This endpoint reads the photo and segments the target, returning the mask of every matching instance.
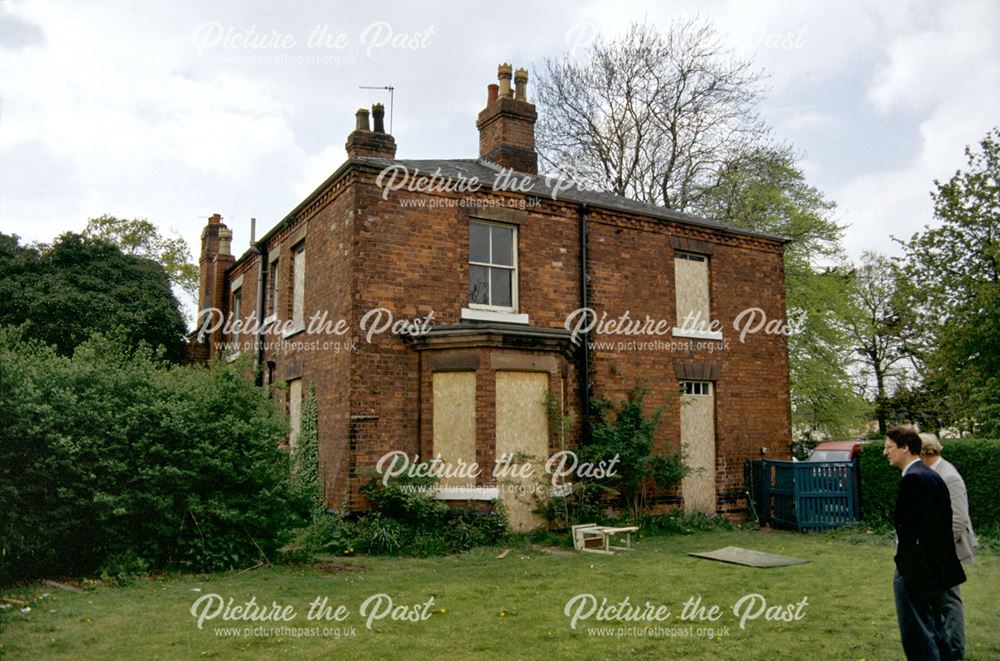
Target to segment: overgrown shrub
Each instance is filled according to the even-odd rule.
[[[319,546],[336,552],[346,546],[359,552],[383,555],[428,556],[460,552],[480,546],[500,544],[509,534],[508,520],[502,504],[497,501],[490,512],[451,509],[433,496],[433,489],[435,482],[434,478],[401,476],[384,483],[377,475],[362,487],[362,491],[371,503],[371,509],[352,522],[339,521],[328,529],[328,536]]]
[[[596,464],[617,457],[616,474],[605,481],[618,491],[625,507],[633,518],[646,512],[646,502],[652,484],[661,489],[670,489],[688,473],[680,452],[667,455],[654,454],[653,439],[664,409],[657,409],[647,416],[643,410],[645,398],[649,391],[649,387],[639,386],[630,390],[626,399],[617,408],[611,401],[600,399],[594,400],[595,417],[591,425],[591,440],[579,449],[581,460]]]
[[[664,409],[658,409],[647,415],[643,410],[645,397],[649,391],[648,387],[638,386],[629,391],[627,398],[618,406],[606,399],[592,400],[591,440],[576,450],[580,462],[600,466],[613,466],[613,474],[596,478],[582,478],[574,482],[572,493],[565,495],[550,495],[547,490],[538,492],[536,512],[556,527],[566,528],[579,523],[605,520],[608,505],[617,501],[633,521],[646,513],[648,496],[653,488],[665,490],[677,484],[690,470],[684,463],[682,453],[656,454],[652,442]],[[563,433],[571,426],[568,418],[563,418],[551,399],[548,404],[550,427]]]
[[[968,490],[969,508],[974,528],[979,532],[997,528],[1000,524],[1000,485],[996,477],[1000,472],[1000,439],[961,439],[942,442],[943,446],[942,456],[954,465],[962,476]],[[890,526],[901,472],[888,464],[887,459],[882,456],[883,444],[876,441],[863,447],[860,458],[861,504],[862,517],[866,523],[875,527]]]
[[[288,430],[282,416],[247,376],[246,363],[177,367],[142,349],[134,351],[99,335],[78,346],[71,358],[60,355],[51,347],[23,339],[18,329],[0,328],[0,408],[4,416],[0,444],[0,581],[51,574],[85,574],[105,565],[106,573],[117,575],[122,567],[177,567],[204,572],[242,566],[270,556],[285,541],[303,506],[289,486],[287,457],[276,448]]]
[[[327,511],[323,486],[319,472],[318,411],[314,388],[310,387],[302,402],[300,414],[300,427],[295,449],[289,453],[291,486],[303,505],[308,508],[307,516],[314,518]]]

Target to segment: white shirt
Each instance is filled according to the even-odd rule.
[[[939,457],[934,463],[929,466],[932,470],[938,471],[938,467],[941,461],[942,461],[942,457],[939,456]]]

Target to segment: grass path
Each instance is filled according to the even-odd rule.
[[[204,576],[169,576],[143,579],[125,588],[102,585],[79,595],[48,588],[32,590],[50,593],[25,614],[13,607],[0,614],[0,659],[180,659],[209,658],[383,659],[654,659],[665,658],[720,661],[731,659],[902,659],[891,592],[892,545],[786,532],[734,530],[640,539],[635,552],[612,557],[547,553],[516,547],[504,560],[496,560],[497,550],[484,549],[454,557],[427,559],[350,558],[315,566],[261,568],[251,572]],[[984,553],[969,571],[970,581],[964,587],[970,660],[1000,659],[1000,636],[995,586],[1000,585],[1000,556]],[[319,636],[243,635],[244,626],[276,627],[276,622],[227,622],[208,618],[200,630],[190,611],[194,600],[212,593],[241,604],[254,597],[259,605],[293,606],[297,617],[283,626],[316,632]],[[572,630],[565,603],[580,593],[641,606],[647,601],[670,609],[670,619],[662,622],[603,622],[582,618]],[[711,550],[728,544],[811,559],[809,564],[773,569],[757,569],[690,558],[686,552]],[[779,612],[794,616],[794,606],[806,598],[799,621],[765,621],[763,613],[741,628],[732,608],[742,596],[757,593]],[[368,629],[361,604],[378,593],[388,595],[398,615],[422,621],[374,619]],[[693,596],[722,610],[718,621],[680,621],[681,606]],[[324,596],[333,611],[340,604],[348,614],[343,622],[307,622],[309,603]],[[612,626],[613,637],[599,637],[587,630]],[[242,635],[223,638],[221,630],[236,627]],[[646,626],[659,627],[664,636],[650,637]],[[380,614],[389,601],[369,602]]]

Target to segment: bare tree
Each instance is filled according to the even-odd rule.
[[[761,98],[763,74],[752,70],[750,61],[733,58],[722,46],[714,28],[701,20],[674,23],[665,34],[646,23],[634,23],[625,35],[611,42],[597,39],[582,62],[575,62],[568,54],[557,60],[546,59],[536,87],[536,101],[541,108],[536,140],[542,162],[548,169],[572,172],[579,183],[680,211],[696,208],[701,193],[712,184],[722,166],[762,145],[769,131],[755,111]]]

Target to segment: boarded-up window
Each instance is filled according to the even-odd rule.
[[[549,375],[542,372],[496,371],[496,459],[501,462],[505,456],[520,467],[529,462],[534,468],[531,477],[509,477],[497,480],[501,491],[501,499],[507,508],[511,528],[518,532],[525,532],[543,524],[544,520],[534,511],[537,506],[533,489],[539,487],[539,477],[545,474],[544,469],[549,453],[548,435],[549,431],[546,403]]]
[[[293,301],[292,320],[295,328],[304,328],[304,297],[305,275],[305,248],[304,244],[299,244],[293,251]]]
[[[676,295],[677,327],[689,331],[701,331],[708,330],[708,326],[711,322],[710,313],[709,282],[709,261],[707,256],[690,253],[675,252],[675,285]]]
[[[433,410],[433,456],[440,456],[445,466],[458,470],[461,464],[469,466],[476,462],[475,422],[476,418],[475,402],[476,378],[475,372],[434,372],[432,386]],[[445,487],[464,487],[475,486],[475,480],[461,477],[442,478],[438,484]]]
[[[232,321],[236,324],[233,328],[239,328],[238,324],[241,317],[242,309],[242,290],[238,288],[233,291],[232,298]],[[239,333],[233,332],[231,336],[231,340],[234,344],[234,350],[238,350]]]
[[[288,410],[290,427],[289,446],[292,450],[296,450],[299,435],[301,430],[302,383],[302,378],[292,380],[288,382]]]

